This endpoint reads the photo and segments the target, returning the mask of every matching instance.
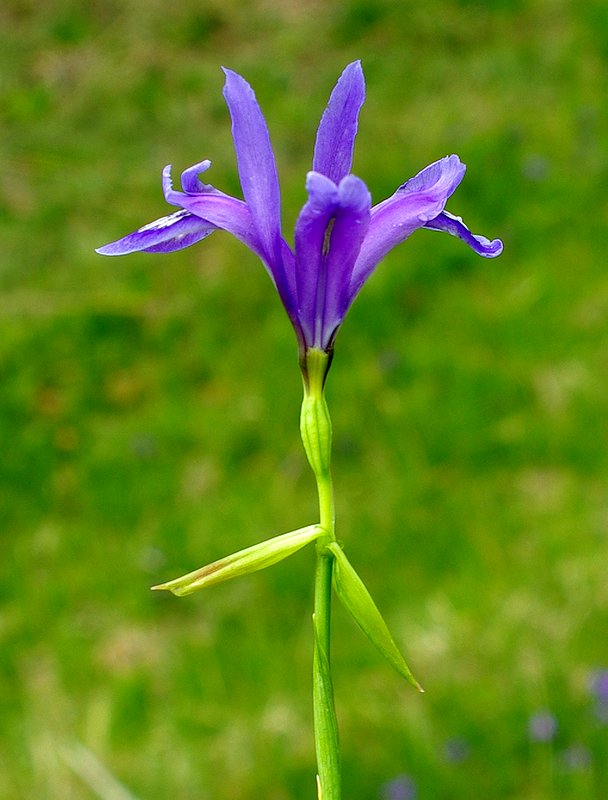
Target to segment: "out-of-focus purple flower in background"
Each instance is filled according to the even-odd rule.
[[[467,741],[459,737],[454,737],[449,739],[444,744],[443,753],[446,761],[452,763],[461,763],[469,757],[470,753],[470,746]]]
[[[608,669],[599,669],[593,674],[591,686],[591,690],[597,700],[608,704]]]
[[[558,722],[554,715],[549,710],[540,710],[531,715],[528,721],[528,732],[531,740],[537,742],[548,742],[553,740],[558,730]]]
[[[380,792],[380,796],[381,800],[416,800],[417,796],[417,792],[415,784],[412,778],[407,775],[403,774],[397,776],[383,785]]]
[[[561,755],[561,762],[565,770],[573,772],[579,772],[588,769],[592,763],[592,755],[588,747],[581,743],[575,743],[565,748]]]
[[[608,724],[608,669],[603,668],[595,671],[592,675],[590,682],[590,693],[594,702],[594,714],[599,721],[604,724]]]

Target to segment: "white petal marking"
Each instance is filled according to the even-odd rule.
[[[157,230],[169,227],[190,215],[189,212],[184,209],[178,211],[147,224],[137,230],[138,233],[154,230]]]

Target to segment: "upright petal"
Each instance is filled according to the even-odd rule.
[[[478,254],[484,257],[491,258],[495,257],[501,254],[503,250],[503,242],[499,239],[495,239],[491,241],[484,236],[472,234],[466,226],[461,218],[451,214],[446,211],[444,211],[435,218],[426,223],[423,227],[433,230],[443,231],[462,240],[466,243]]]
[[[369,224],[371,198],[368,189],[361,180],[352,175],[344,178],[338,186],[325,176],[311,171],[307,178],[308,201],[303,208],[296,223],[295,242],[298,313],[306,344],[327,350],[349,304],[348,295],[351,273]]]
[[[333,90],[326,108],[322,116],[317,133],[313,159],[313,170],[324,175],[337,184],[351,171],[355,138],[357,132],[359,111],[365,99],[365,83],[360,61],[355,61],[346,67]]]
[[[257,232],[258,239],[266,255],[265,260],[271,265],[275,259],[280,259],[281,247],[280,192],[275,160],[266,123],[253,91],[248,83],[239,75],[231,70],[224,68],[226,80],[223,92],[232,118],[232,131],[243,194]]]
[[[182,209],[146,225],[114,242],[96,249],[99,254],[113,256],[139,252],[165,253],[183,249],[198,242],[216,230],[216,226]]]
[[[353,271],[350,290],[352,300],[377,265],[390,250],[443,211],[446,201],[461,181],[466,169],[457,156],[453,155],[444,158],[430,165],[404,184],[389,198],[372,209],[370,226]]]

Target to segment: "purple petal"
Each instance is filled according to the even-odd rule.
[[[173,189],[171,177],[171,165],[163,169],[163,189],[165,197],[168,203],[181,207],[197,217],[216,227],[227,231],[241,241],[261,258],[265,261],[265,252],[260,242],[249,210],[246,204],[242,201],[220,192],[202,192],[194,194],[179,192]]]
[[[434,193],[441,192],[447,197],[451,196],[462,180],[467,167],[462,163],[457,155],[451,155],[432,163],[398,188],[396,194],[404,192],[415,193],[423,193],[430,190]]]
[[[457,156],[453,155],[444,158],[430,165],[404,184],[389,198],[372,209],[370,227],[353,271],[350,290],[354,297],[376,266],[388,252],[411,235],[414,231],[439,215],[443,210],[448,198],[459,184],[466,169]]]
[[[352,270],[369,224],[371,199],[368,189],[361,180],[351,175],[344,178],[338,186],[322,174],[311,171],[307,177],[308,200],[301,212],[296,225],[295,240],[298,313],[306,344],[326,350],[331,344],[332,339],[348,308],[351,298],[348,290]]]
[[[354,144],[358,126],[359,111],[365,99],[365,83],[360,61],[355,61],[346,67],[333,90],[326,108],[322,116],[317,133],[313,159],[313,170],[324,175],[337,184],[351,171]]]
[[[209,169],[211,165],[211,160],[204,160],[184,170],[181,175],[181,183],[182,187],[185,192],[194,194],[204,192],[216,193],[219,191],[210,185],[204,184],[200,181],[198,176]]]
[[[463,222],[461,218],[453,215],[446,211],[444,211],[435,218],[424,225],[427,229],[442,231],[461,239],[465,242],[478,254],[484,257],[491,258],[495,257],[501,254],[503,250],[503,242],[499,239],[495,239],[491,241],[484,236],[472,234]]]
[[[139,251],[157,253],[165,253],[183,249],[201,240],[216,230],[216,226],[182,209],[169,215],[156,220],[140,228],[136,231],[116,241],[97,249],[97,253],[110,256],[122,255]]]
[[[248,207],[257,232],[257,237],[264,251],[266,263],[272,264],[276,259],[280,261],[281,247],[280,193],[275,160],[266,123],[253,91],[247,82],[239,75],[231,70],[224,68],[226,80],[223,92],[232,118],[232,133],[236,152],[239,175],[245,201]]]
[[[163,171],[163,189],[167,202],[181,207],[205,222],[230,233],[244,244],[261,259],[278,291],[284,305],[295,326],[295,293],[294,260],[292,252],[286,242],[280,236],[278,244],[278,253],[270,260],[266,251],[261,242],[249,208],[245,202],[224,193],[210,186],[198,182],[199,193],[179,192],[173,189],[170,164]],[[195,187],[196,171],[200,165],[195,165],[181,174],[184,187]]]

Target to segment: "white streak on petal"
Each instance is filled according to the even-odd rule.
[[[138,229],[137,233],[167,228],[185,218],[190,213],[183,209],[156,220]]]

